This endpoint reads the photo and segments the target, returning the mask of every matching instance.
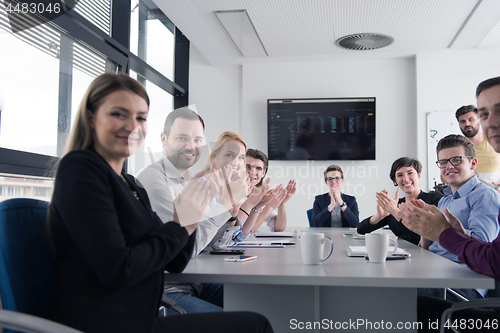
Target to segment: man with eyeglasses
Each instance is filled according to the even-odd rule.
[[[456,112],[455,115],[457,119],[463,135],[470,139],[475,146],[478,163],[475,172],[480,181],[493,188],[498,190],[498,185],[500,185],[500,154],[495,151],[486,139],[484,134],[481,130],[480,125],[480,121],[478,115],[478,109],[472,105],[461,106]]]
[[[485,241],[470,232],[462,225],[464,221],[457,218],[448,208],[444,213],[436,208],[419,201],[402,204],[398,215],[403,219],[403,224],[411,230],[430,240],[437,242],[445,249],[454,254],[472,270],[500,280],[500,235],[493,240]],[[496,152],[500,153],[500,77],[495,77],[481,82],[476,89],[476,95],[479,112],[479,117],[486,139]],[[434,321],[441,317],[442,312],[454,303],[431,297],[418,297],[418,320],[422,322]],[[500,321],[500,308],[494,309],[472,309],[456,312],[451,319],[479,320],[483,322],[495,320]],[[492,196],[484,199],[491,205],[495,205],[496,197]],[[482,215],[476,218],[482,223],[484,219]]]
[[[476,153],[474,145],[469,139],[461,135],[452,134],[445,137],[438,142],[436,149],[438,159],[436,163],[440,169],[442,178],[449,185],[438,205],[439,210],[444,212],[446,209],[453,213],[462,223],[466,231],[471,235],[485,241],[491,241],[496,238],[500,230],[497,220],[500,203],[500,194],[480,181],[474,173],[477,163]],[[456,255],[449,251],[438,243],[422,237],[420,245],[430,251],[455,262],[460,263]],[[479,290],[461,289],[460,293],[469,299],[480,298],[486,294],[486,290]],[[439,297],[443,291],[442,289],[423,289],[419,291],[419,295],[431,295]]]

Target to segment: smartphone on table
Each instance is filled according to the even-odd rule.
[[[247,256],[241,255],[239,256],[235,256],[223,259],[226,261],[241,262],[243,262],[255,259],[258,257],[256,256]]]

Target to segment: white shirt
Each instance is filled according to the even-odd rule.
[[[174,206],[173,201],[182,191],[186,184],[187,180],[175,167],[168,158],[164,157],[162,159],[150,165],[140,172],[137,178],[146,190],[151,202],[152,208],[158,215],[164,223],[172,222],[174,213]],[[197,229],[196,242],[192,257],[195,257],[208,245],[219,229],[231,216],[228,210],[221,204],[217,202],[205,215],[206,219],[200,222]]]

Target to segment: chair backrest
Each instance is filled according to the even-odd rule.
[[[488,298],[500,298],[500,281],[496,280],[495,281],[495,289],[488,290],[487,294]]]
[[[48,206],[48,202],[32,199],[11,199],[0,203],[0,293],[4,309],[25,313],[45,318],[48,305],[54,291],[55,283],[55,260],[46,231],[46,218]]]
[[[312,227],[313,227],[312,220],[312,215],[313,209],[309,209],[308,211],[307,209],[307,215],[309,223],[309,226]]]

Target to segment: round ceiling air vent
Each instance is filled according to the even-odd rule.
[[[342,37],[338,39],[335,43],[340,47],[352,50],[371,50],[380,48],[385,47],[393,43],[394,39],[391,37],[386,35],[371,33],[361,33],[359,34],[354,34]]]

